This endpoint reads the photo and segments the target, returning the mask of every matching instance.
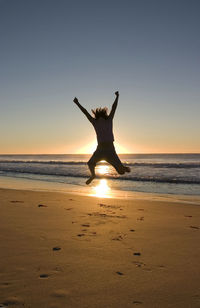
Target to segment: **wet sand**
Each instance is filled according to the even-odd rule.
[[[108,199],[49,192],[40,192],[6,189],[0,189],[0,307],[79,307],[150,307],[154,308],[177,307],[200,307],[200,202],[193,203],[177,202],[148,199]]]

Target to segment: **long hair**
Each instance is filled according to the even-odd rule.
[[[108,111],[107,107],[101,108],[102,107],[94,109],[92,109],[92,113],[94,114],[96,120],[100,118],[101,117],[105,119],[109,118],[108,117]]]

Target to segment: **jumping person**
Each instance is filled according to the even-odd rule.
[[[95,167],[98,161],[104,160],[111,164],[116,170],[119,174],[123,174],[126,172],[130,172],[130,168],[123,165],[118,156],[115,150],[114,144],[113,125],[113,118],[118,104],[119,92],[115,92],[116,97],[111,110],[110,114],[108,114],[108,110],[106,107],[102,108],[96,108],[95,110],[91,110],[94,116],[93,118],[84,107],[83,108],[76,97],[75,97],[73,101],[80,109],[84,113],[88,119],[93,125],[96,132],[98,145],[96,150],[88,162],[88,166],[90,170],[91,174],[90,178],[86,182],[86,184],[90,184],[95,177],[96,177],[95,172]]]

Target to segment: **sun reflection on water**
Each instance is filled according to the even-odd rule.
[[[109,173],[110,169],[109,165],[97,165],[96,168],[96,173],[102,175],[110,174]]]
[[[92,193],[89,195],[102,198],[111,198],[113,194],[111,189],[108,184],[108,181],[105,179],[100,179],[98,183],[98,185],[92,187]],[[106,176],[112,173],[111,169],[112,170],[109,165],[103,163],[105,162],[103,161],[100,162],[104,164],[101,164],[97,165],[96,168],[96,174],[101,177],[105,175]]]

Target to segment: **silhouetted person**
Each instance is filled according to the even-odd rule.
[[[118,104],[119,92],[115,92],[116,97],[111,110],[110,114],[108,116],[108,110],[106,107],[102,108],[98,108],[92,111],[95,117],[92,117],[84,107],[83,108],[76,97],[75,97],[73,101],[80,109],[84,113],[88,119],[93,125],[96,132],[98,145],[96,150],[88,162],[88,166],[91,172],[91,176],[86,182],[86,184],[90,184],[95,177],[95,167],[98,161],[104,160],[111,164],[116,170],[119,174],[123,174],[126,172],[130,172],[130,168],[123,165],[120,160],[115,150],[114,143],[113,145],[114,140],[113,129],[113,118]]]

